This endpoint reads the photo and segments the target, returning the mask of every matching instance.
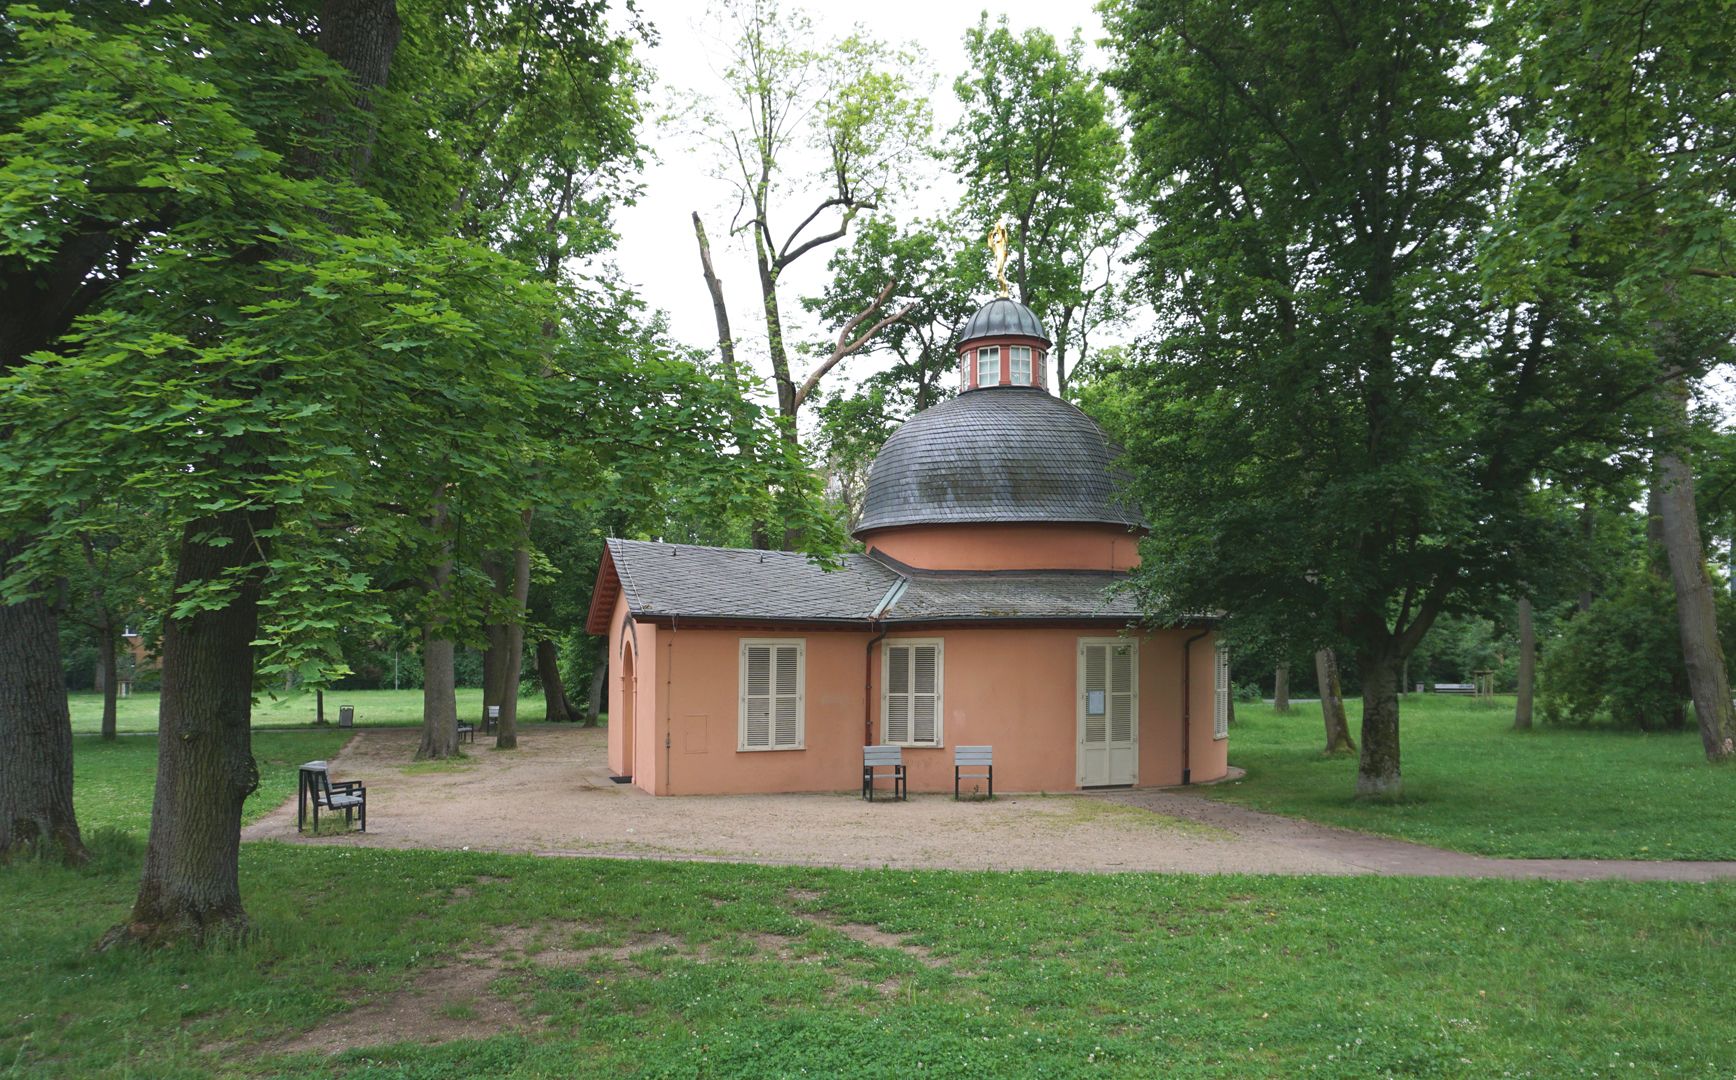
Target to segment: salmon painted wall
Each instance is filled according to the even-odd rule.
[[[612,660],[608,688],[608,766],[615,775],[632,775],[635,784],[657,794],[656,757],[655,749],[658,688],[658,627],[648,623],[634,623],[629,631],[626,625],[627,608],[624,597],[618,600],[611,621],[610,644]],[[633,708],[626,708],[630,697]]]
[[[1139,564],[1138,535],[1121,526],[1077,524],[1032,524],[1018,525],[938,525],[891,528],[865,536],[866,545],[914,568],[941,570],[1060,569],[1130,570]]]
[[[783,635],[717,630],[663,630],[660,635],[659,662],[665,666],[654,744],[660,748],[665,714],[672,740],[666,777],[650,781],[656,763],[644,762],[635,773],[635,784],[661,793],[694,794],[855,790],[860,784],[866,646],[871,636],[857,632],[811,632]],[[1089,629],[985,628],[909,634],[944,641],[942,747],[905,749],[911,791],[945,792],[952,787],[952,747],[988,743],[995,747],[997,791],[1069,791],[1077,789],[1077,667],[1079,638],[1114,636]],[[805,749],[738,751],[740,641],[744,636],[802,638],[806,647]],[[1174,785],[1181,781],[1181,649],[1190,632],[1164,631],[1140,638],[1139,785]],[[1208,635],[1192,646],[1192,778],[1199,783],[1225,775],[1225,742],[1212,740],[1212,639]],[[881,648],[875,647],[870,691],[875,741],[880,739]]]

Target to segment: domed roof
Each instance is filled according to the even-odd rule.
[[[1039,319],[1030,308],[1007,297],[999,297],[983,305],[965,323],[960,338],[960,344],[983,338],[1009,336],[1022,336],[1040,339],[1046,344],[1050,342]]]
[[[996,523],[1100,523],[1142,528],[1142,518],[1116,496],[1128,478],[1113,466],[1120,451],[1093,420],[1077,408],[1040,388],[1007,386],[981,389],[960,395],[915,415],[888,439],[872,465],[857,534],[886,527],[925,524]]]

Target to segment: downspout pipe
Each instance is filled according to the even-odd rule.
[[[1182,764],[1182,786],[1191,785],[1191,675],[1190,652],[1194,643],[1209,635],[1211,631],[1205,630],[1185,640],[1183,647],[1182,710],[1183,729]]]

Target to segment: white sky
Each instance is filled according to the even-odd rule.
[[[615,259],[624,277],[652,307],[667,311],[674,336],[685,344],[715,349],[716,332],[711,303],[702,278],[690,215],[697,209],[704,219],[728,302],[734,334],[763,377],[767,376],[757,276],[747,244],[726,235],[735,206],[730,187],[714,176],[707,152],[674,127],[648,125],[642,135],[652,155],[643,174],[644,194],[637,204],[620,210],[616,222],[621,241]],[[924,54],[934,84],[930,93],[937,141],[962,113],[951,84],[966,66],[963,37],[985,9],[982,4],[947,0],[884,0],[864,5],[785,3],[805,8],[823,42],[861,25],[870,36],[894,44],[915,44]],[[651,114],[669,112],[682,90],[719,94],[724,55],[706,4],[683,0],[638,0],[638,10],[660,33],[659,45],[639,52],[656,77]],[[991,18],[1006,14],[1015,33],[1039,25],[1064,41],[1078,26],[1091,46],[1104,34],[1091,0],[997,0]],[[827,260],[841,244],[805,255],[783,278],[781,294],[787,337],[816,339],[822,333],[799,309],[797,298],[820,291]],[[935,214],[960,197],[960,187],[934,165],[932,174],[913,178],[910,195],[889,208],[899,220]],[[844,377],[851,381],[866,372],[869,361],[845,361]]]

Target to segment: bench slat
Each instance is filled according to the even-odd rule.
[[[877,745],[864,747],[864,765],[893,765],[902,763],[902,748],[897,746],[890,746]]]

